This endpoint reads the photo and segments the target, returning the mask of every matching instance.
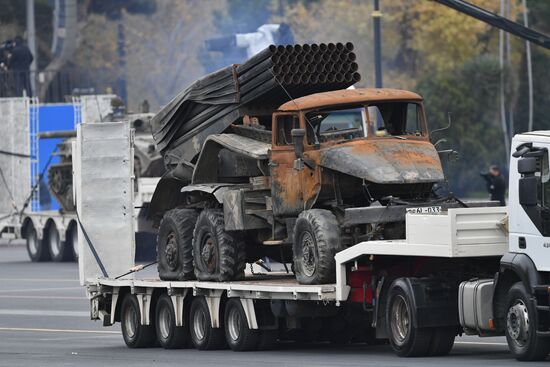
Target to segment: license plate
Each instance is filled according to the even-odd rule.
[[[406,209],[407,213],[418,214],[440,214],[442,209],[441,206],[428,206],[430,207],[426,207],[408,208]]]

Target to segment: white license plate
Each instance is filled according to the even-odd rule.
[[[406,209],[407,213],[418,214],[440,214],[442,209],[441,206],[430,206],[428,207],[408,208]]]

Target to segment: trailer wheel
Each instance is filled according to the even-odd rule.
[[[43,240],[48,249],[50,254],[50,258],[55,262],[60,262],[69,260],[72,254],[72,250],[66,246],[66,242],[61,241],[60,233],[57,228],[55,223],[51,222],[51,223],[48,227]]]
[[[163,280],[189,280],[194,278],[193,273],[193,256],[192,241],[193,231],[197,217],[196,211],[191,209],[174,209],[165,213],[160,225],[157,241],[158,250],[157,253],[159,277]]]
[[[197,220],[193,238],[193,251],[195,262],[195,275],[200,280],[226,281],[233,280],[243,277],[246,264],[246,256],[244,243],[237,235],[225,232],[223,211],[218,209],[205,209],[200,214]]]
[[[549,352],[550,348],[550,340],[537,335],[537,312],[530,295],[522,282],[517,282],[511,288],[508,294],[507,301],[506,330],[506,336],[508,345],[517,360],[524,361],[536,361],[545,359]]]
[[[209,350],[222,349],[225,345],[224,330],[221,328],[212,328],[211,319],[208,307],[204,297],[195,297],[191,305],[190,312],[190,333],[192,342],[196,349],[201,350]]]
[[[66,234],[66,245],[68,248],[69,253],[72,254],[72,258],[73,260],[78,262],[79,253],[78,244],[78,228],[76,224],[75,224],[71,226],[69,230]]]
[[[296,222],[294,233],[293,250],[294,266],[296,278],[300,284],[320,284],[335,282],[335,264],[334,257],[336,253],[340,248],[339,226],[336,217],[330,211],[321,209],[304,210],[299,216]]]
[[[121,308],[121,324],[122,334],[126,345],[130,348],[145,348],[154,346],[156,340],[155,329],[154,325],[142,325],[140,321],[141,319],[141,314],[138,301],[135,295],[127,294],[123,300]]]
[[[432,330],[428,328],[419,328],[414,326],[416,315],[413,308],[412,296],[401,278],[394,281],[388,291],[388,299],[386,309],[386,319],[387,331],[392,348],[397,355],[401,357],[412,357],[425,356],[429,354],[430,344],[432,336]]]
[[[32,223],[29,223],[26,228],[25,231],[26,246],[28,254],[32,262],[42,262],[50,260],[50,255],[48,250],[45,246],[43,240],[38,240],[37,232]]]
[[[226,341],[230,348],[235,351],[249,351],[255,349],[258,343],[259,334],[258,330],[249,329],[246,315],[242,306],[240,299],[236,298],[231,299],[229,299],[225,307],[225,316],[224,320]]]
[[[456,328],[452,327],[443,327],[439,328],[433,328],[433,334],[430,346],[429,355],[432,356],[443,356],[449,354],[453,347],[456,335]]]
[[[272,329],[266,329],[264,330],[260,330],[260,332],[256,349],[260,351],[266,350],[270,350],[274,349],[277,344],[278,334],[279,336],[279,331],[275,329],[271,330]]]
[[[162,294],[158,299],[156,306],[156,316],[155,320],[156,332],[159,344],[166,349],[178,349],[186,347],[189,337],[189,324],[187,320],[184,319],[183,326],[176,326],[176,315],[172,300],[167,294]]]

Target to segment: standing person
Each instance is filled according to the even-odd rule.
[[[490,195],[490,200],[495,201],[499,201],[501,207],[506,205],[505,200],[506,185],[506,181],[500,170],[499,166],[495,165],[491,165],[487,173],[481,173],[481,175],[486,181],[487,186],[487,190]]]
[[[14,46],[10,51],[8,57],[8,68],[11,72],[13,76],[14,87],[16,96],[22,96],[24,90],[28,96],[32,96],[32,92],[30,82],[30,66],[34,58],[28,46],[23,41],[23,39],[20,35],[14,38]]]

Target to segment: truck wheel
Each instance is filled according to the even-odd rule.
[[[545,359],[549,352],[550,348],[550,343],[548,339],[542,338],[536,334],[537,326],[537,314],[536,309],[527,290],[522,282],[518,282],[513,285],[508,293],[507,302],[506,329],[506,336],[508,345],[517,360],[524,361],[536,361]]]
[[[275,329],[271,330],[272,329],[267,329],[265,330],[260,330],[260,332],[256,349],[260,351],[266,350],[270,350],[274,349],[277,344],[278,334],[279,336],[279,331]]]
[[[193,231],[197,217],[196,211],[191,209],[174,209],[165,213],[160,225],[157,241],[158,250],[157,253],[159,277],[163,280],[186,280],[193,279],[193,256],[192,241]]]
[[[212,328],[211,319],[208,307],[204,297],[195,297],[191,305],[190,312],[190,333],[192,342],[196,349],[201,350],[209,350],[222,349],[225,345],[224,331],[223,328]]]
[[[456,328],[443,327],[439,328],[433,328],[433,334],[430,346],[429,355],[432,356],[443,356],[449,354],[453,347],[455,339],[456,334]]]
[[[66,245],[66,242],[61,241],[60,235],[55,223],[52,222],[48,227],[43,240],[49,251],[52,261],[57,262],[68,261],[70,254]]]
[[[156,306],[155,324],[156,328],[156,334],[160,345],[166,349],[180,349],[186,347],[189,337],[189,324],[187,320],[184,319],[183,326],[176,326],[176,319],[175,310],[171,298],[166,294],[162,294],[158,299]]]
[[[32,223],[29,223],[25,231],[26,246],[28,254],[32,262],[42,262],[50,260],[50,255],[48,249],[44,245],[44,241],[38,239],[37,232]]]
[[[429,354],[430,344],[432,336],[432,330],[428,328],[419,328],[414,326],[416,315],[413,308],[412,295],[409,294],[408,287],[404,286],[402,279],[396,279],[389,288],[388,293],[388,299],[386,309],[386,319],[387,331],[392,348],[399,357],[412,357],[425,356]]]
[[[239,298],[231,298],[227,303],[225,307],[225,317],[224,319],[226,340],[230,348],[235,351],[248,351],[253,350],[257,346],[259,334],[258,330],[249,329],[247,318]]]
[[[200,280],[227,281],[234,280],[243,277],[246,264],[246,256],[244,243],[238,236],[229,233],[225,231],[224,224],[223,211],[218,209],[205,209],[200,214],[196,223],[193,239],[193,253],[195,261],[195,275]]]
[[[66,245],[70,254],[72,255],[72,260],[78,262],[79,253],[78,244],[78,228],[76,224],[71,226],[69,230],[66,234]]]
[[[121,324],[122,334],[126,345],[130,348],[145,348],[154,346],[156,340],[155,329],[154,325],[142,325],[140,321],[141,319],[141,313],[136,295],[128,294],[123,299],[121,310]]]
[[[300,284],[317,284],[330,283],[335,281],[335,262],[334,257],[336,253],[340,248],[339,226],[334,214],[327,210],[319,209],[305,210],[300,214],[296,223],[294,233],[293,250],[294,266],[296,278]]]

